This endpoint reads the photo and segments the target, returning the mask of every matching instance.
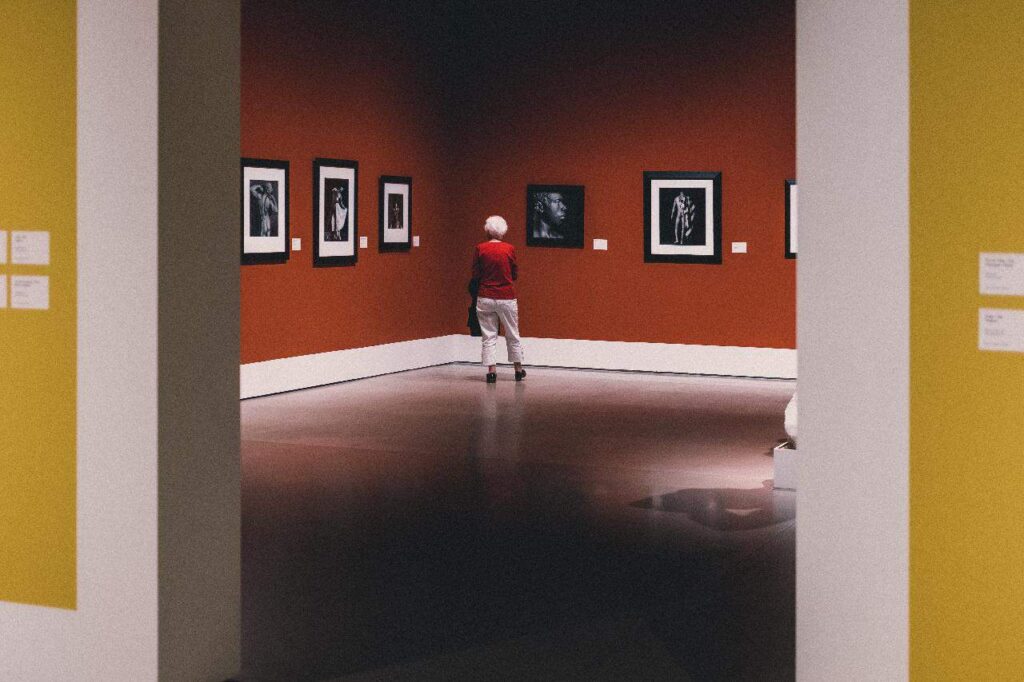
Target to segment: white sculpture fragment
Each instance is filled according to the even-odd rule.
[[[797,436],[797,423],[798,417],[797,398],[797,394],[796,391],[785,409],[784,425],[785,429],[791,440],[794,448],[796,448]]]

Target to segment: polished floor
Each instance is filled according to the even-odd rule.
[[[477,366],[449,365],[242,402],[243,529],[243,680],[792,680],[795,654],[795,500],[792,492],[773,490],[771,449],[784,435],[782,414],[795,386],[790,382],[530,368],[527,380],[517,385],[505,369],[496,385],[486,385]]]

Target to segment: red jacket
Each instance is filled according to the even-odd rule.
[[[514,282],[518,275],[518,269],[514,247],[507,243],[498,241],[489,241],[476,245],[473,264],[473,278],[479,281],[478,297],[506,300],[517,298]]]

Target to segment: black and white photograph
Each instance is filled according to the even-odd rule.
[[[788,259],[797,259],[797,209],[798,189],[796,180],[788,178],[785,182],[785,198],[786,204],[785,217],[786,221],[785,232],[786,236],[785,257]]]
[[[346,179],[332,178],[325,180],[323,196],[324,205],[323,209],[325,217],[324,234],[324,240],[330,242],[342,242],[348,240],[348,206],[350,202],[350,181]]]
[[[526,231],[526,242],[528,246],[583,248],[584,230],[584,187],[576,185],[531,185],[527,186],[526,207],[527,222]]]
[[[249,184],[250,198],[250,223],[249,237],[277,237],[279,232],[278,228],[280,185],[279,181],[273,180],[252,180]]]
[[[721,172],[659,171],[646,171],[644,175],[645,235],[645,262],[721,264],[722,260],[721,209]]]
[[[379,183],[379,251],[383,252],[406,251],[410,249],[412,241],[412,178],[405,176],[380,176]]]
[[[288,162],[284,161],[242,158],[241,166],[241,264],[254,264],[281,263],[288,260],[290,250],[288,216]]]
[[[356,209],[358,163],[354,161],[316,158],[313,165],[314,192],[313,197],[313,211],[315,230],[313,241],[313,251],[314,267],[355,265],[357,258],[357,232]]]

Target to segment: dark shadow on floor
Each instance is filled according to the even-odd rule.
[[[508,471],[471,458],[415,481],[402,477],[311,488],[279,499],[271,519],[253,512],[246,516],[245,545],[263,555],[244,554],[246,623],[245,660],[256,669],[245,680],[319,680],[397,665],[396,680],[565,679],[673,679],[662,671],[678,669],[678,679],[710,680],[792,680],[794,655],[793,514],[767,525],[769,510],[784,506],[770,500],[787,494],[770,491],[682,491],[661,497],[662,510],[635,508],[629,525],[603,524],[589,508],[589,495],[571,473],[552,466],[522,465]],[[697,541],[673,530],[664,508],[679,509],[710,529],[756,533],[742,542]],[[634,623],[634,641],[622,641],[615,660],[596,656],[606,645],[579,637],[595,622]],[[666,660],[647,677],[615,676],[643,664],[654,649]],[[525,676],[481,677],[490,661],[519,667]],[[565,646],[540,646],[536,633],[550,633]],[[566,676],[564,665],[576,665],[583,677]]]
[[[674,660],[660,640],[639,619],[620,621],[590,621],[569,625],[490,645],[407,664],[339,678],[337,682],[417,682],[425,680],[520,680],[562,682],[622,682],[628,680],[642,680],[646,682],[690,682],[690,678]]]

